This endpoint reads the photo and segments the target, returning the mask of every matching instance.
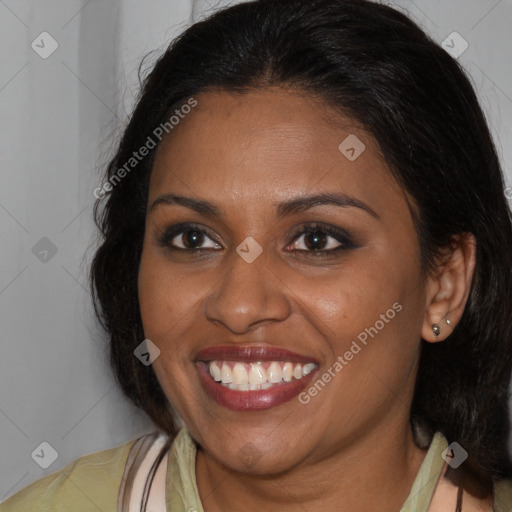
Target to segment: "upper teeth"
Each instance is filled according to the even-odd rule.
[[[285,382],[290,382],[293,378],[298,379],[309,374],[317,365],[313,363],[302,364],[298,363],[273,361],[264,363],[260,362],[245,363],[229,361],[218,361],[214,360],[209,362],[209,370],[210,374],[214,380],[229,388],[243,391],[252,390],[267,389],[273,385]]]

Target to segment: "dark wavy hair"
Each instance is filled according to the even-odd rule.
[[[260,0],[229,7],[196,24],[171,43],[144,80],[137,104],[104,177],[109,181],[170,115],[193,96],[211,89],[240,94],[273,85],[297,89],[323,99],[331,107],[359,123],[375,137],[395,178],[414,200],[413,216],[420,243],[424,275],[434,270],[442,249],[448,246],[456,234],[472,233],[477,241],[476,266],[469,299],[461,319],[451,335],[442,344],[422,341],[420,361],[411,411],[411,422],[429,436],[437,430],[469,452],[468,466],[489,483],[512,476],[512,465],[507,448],[510,425],[508,414],[509,383],[512,370],[512,234],[510,210],[505,197],[502,171],[490,133],[472,85],[461,66],[404,14],[385,5],[362,0]],[[137,280],[144,233],[149,181],[157,146],[114,186],[107,197],[98,199],[93,214],[103,237],[91,266],[91,285],[96,313],[110,339],[110,361],[125,396],[151,416],[156,425],[174,437],[176,430],[172,408],[152,369],[141,364],[133,353],[144,337],[138,301]]]

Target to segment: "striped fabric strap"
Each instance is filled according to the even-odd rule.
[[[159,432],[155,432],[143,436],[136,440],[131,449],[127,459],[119,491],[117,512],[166,512],[165,493],[168,454],[171,441],[167,435]]]
[[[441,510],[439,507],[442,507],[442,510],[454,510],[456,512],[462,512],[463,491],[462,480],[457,486],[448,479],[449,473],[461,472],[462,471],[453,470],[449,464],[445,461],[433,493],[427,512],[436,512]],[[448,509],[447,507],[449,503],[454,505],[454,509]],[[477,510],[472,508],[469,510]]]

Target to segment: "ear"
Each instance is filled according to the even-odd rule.
[[[450,335],[462,316],[470,291],[476,259],[476,241],[473,233],[461,233],[453,237],[452,244],[446,248],[442,261],[427,279],[426,292],[426,306],[422,332],[422,338],[430,343],[444,340]],[[435,336],[432,325],[436,323],[439,327],[439,334]]]

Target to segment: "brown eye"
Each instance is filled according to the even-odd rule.
[[[326,244],[327,238],[323,232],[319,231],[314,231],[304,236],[304,241],[307,248],[311,250],[315,250],[324,249]]]
[[[357,247],[352,238],[345,230],[329,225],[315,223],[308,225],[303,225],[294,236],[291,243],[288,247],[289,250],[306,255],[316,256],[335,256],[345,250],[354,249]]]
[[[322,251],[323,252],[335,251],[337,249],[350,245],[349,242],[343,239],[340,240],[340,236],[333,235],[322,229],[315,229],[311,230],[305,230],[297,235],[294,241],[293,248],[299,251],[318,252]]]
[[[204,229],[191,225],[183,224],[168,228],[157,240],[160,245],[172,250],[187,250],[191,251],[204,250],[217,250],[222,248],[219,244],[212,239]]]
[[[221,247],[204,233],[204,231],[195,229],[185,230],[174,235],[169,241],[169,245],[173,247],[186,250],[203,249],[217,249]],[[205,243],[209,243],[209,245],[204,246]]]
[[[185,231],[181,236],[182,242],[185,248],[196,248],[201,245],[204,239],[204,236],[202,232],[195,230]]]

